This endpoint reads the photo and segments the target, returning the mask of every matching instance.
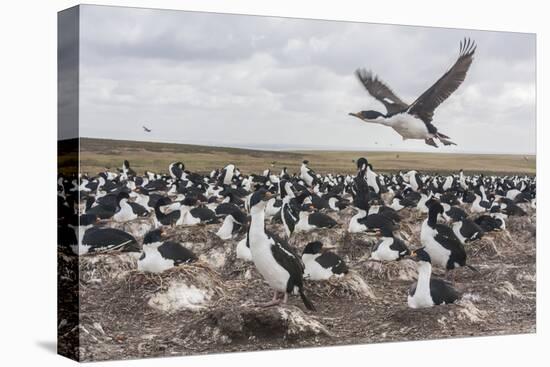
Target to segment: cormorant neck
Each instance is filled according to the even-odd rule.
[[[417,292],[423,293],[426,292],[430,293],[430,281],[432,269],[432,265],[428,262],[422,261],[418,263],[418,271]]]
[[[431,208],[430,208],[428,216],[428,225],[433,228],[437,223],[437,218],[438,212]]]
[[[251,208],[251,224],[250,226],[252,231],[260,231],[264,232],[265,226],[265,211],[263,207],[264,206],[258,206],[258,205]]]

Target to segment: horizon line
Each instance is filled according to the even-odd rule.
[[[128,138],[123,139],[108,137],[95,137],[81,136],[67,139],[58,139],[58,141],[74,139],[90,139],[103,140],[124,141],[163,144],[189,145],[202,146],[216,148],[230,148],[248,150],[273,151],[282,152],[319,151],[365,152],[367,151],[378,152],[392,152],[436,154],[454,154],[458,155],[463,154],[498,155],[523,155],[536,156],[536,152],[508,152],[496,151],[492,152],[484,151],[463,151],[459,152],[441,151],[422,151],[410,149],[383,149],[375,147],[337,147],[313,145],[293,145],[277,144],[269,145],[265,144],[243,143],[236,143],[232,145],[214,142],[208,142],[204,141],[190,142],[164,139],[160,140],[140,140]]]

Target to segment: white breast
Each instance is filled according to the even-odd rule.
[[[124,222],[138,218],[137,217],[137,216],[133,211],[131,207],[127,202],[126,199],[122,199],[124,200],[121,200],[120,205],[121,209],[113,216],[113,220],[117,221],[118,222]]]
[[[425,139],[431,136],[431,135],[428,131],[426,126],[423,121],[417,118],[406,113],[403,113],[392,116],[389,121],[393,129],[401,135],[405,139]]]
[[[481,197],[478,195],[476,195],[476,198],[472,204],[470,209],[472,213],[482,213],[486,211],[486,210],[484,207],[480,206]]]
[[[358,222],[359,219],[363,218],[366,214],[366,212],[362,210],[360,210],[357,214],[352,217],[348,226],[348,231],[351,233],[358,233],[366,231],[366,226]]]
[[[407,301],[409,307],[414,309],[431,307],[435,304],[434,303],[431,296],[429,292],[422,292],[420,293],[417,288],[414,296],[408,296]]]
[[[407,302],[409,307],[414,309],[419,308],[432,307],[434,304],[433,300],[431,296],[430,282],[431,274],[431,264],[419,264],[418,269],[418,278],[415,292],[413,296],[408,295]]]
[[[463,224],[462,222],[456,222],[452,224],[452,228],[454,233],[461,242],[463,244],[465,244],[466,240],[466,239],[460,232],[460,230]]]
[[[246,237],[238,243],[236,247],[236,257],[243,260],[248,261],[252,261],[252,255],[249,247],[246,246]]]
[[[286,292],[286,289],[289,278],[289,273],[281,266],[277,262],[273,256],[271,249],[272,240],[268,239],[266,235],[262,233],[253,234],[251,230],[250,237],[250,248],[253,261],[258,271],[273,289],[282,292]]]
[[[447,262],[449,258],[451,251],[445,248],[434,239],[438,232],[431,228],[427,223],[427,218],[423,223],[421,230],[421,242],[430,256],[432,261],[432,264],[442,266],[440,267],[446,268]]]
[[[305,212],[300,212],[299,217],[299,221],[296,223],[294,231],[297,232],[306,232],[311,230],[315,228],[314,226],[310,225],[308,221],[309,213]]]
[[[329,267],[328,269],[323,267],[315,260],[321,254],[314,254],[316,255],[309,254],[305,254],[301,257],[305,266],[304,273],[304,278],[307,278],[311,280],[326,280],[330,278],[333,274],[331,269]]]
[[[389,237],[384,237],[382,241],[378,246],[377,250],[371,253],[370,258],[374,260],[383,261],[393,261],[398,259],[399,255],[398,251],[393,250],[389,247],[393,244],[393,238]]]
[[[266,217],[270,218],[277,214],[280,208],[274,207],[276,200],[274,197],[267,202],[265,213]]]
[[[228,215],[224,220],[222,225],[216,233],[216,234],[220,239],[225,240],[231,239],[234,224],[234,220],[232,216]]]
[[[174,261],[169,259],[165,259],[158,250],[158,247],[163,244],[159,242],[159,243],[148,244],[143,246],[143,253],[145,253],[145,258],[138,260],[138,270],[148,272],[159,273],[174,267]]]
[[[398,211],[404,208],[404,206],[403,206],[399,203],[399,199],[398,198],[394,198],[391,203],[390,208],[394,209],[394,210]]]

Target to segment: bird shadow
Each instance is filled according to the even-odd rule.
[[[40,347],[48,352],[55,354],[57,354],[57,343],[56,341],[48,340],[44,340],[40,341],[36,341],[36,345]]]

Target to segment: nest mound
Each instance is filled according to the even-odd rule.
[[[103,283],[114,280],[124,278],[129,272],[134,271],[137,267],[137,260],[139,256],[139,253],[128,253],[116,252],[114,253],[94,254],[84,255],[79,257],[79,263],[80,281],[84,283]]]
[[[360,274],[352,270],[347,274],[340,277],[336,277],[334,276],[325,281],[307,281],[305,286],[309,294],[325,299],[329,297],[333,297],[343,299],[375,299],[377,298],[373,290],[365,281]]]
[[[307,232],[294,232],[288,242],[297,249],[300,255],[304,248],[309,242],[318,241],[326,245],[338,247],[342,247],[344,242],[347,231],[343,228],[328,228],[324,229],[318,229]]]
[[[234,280],[234,279],[245,280],[251,279],[253,273],[256,273],[255,268],[252,262],[243,260],[237,258],[236,253],[236,247],[238,242],[234,243],[231,243],[232,248],[226,256],[225,259],[225,263],[223,267],[220,271],[224,278]]]
[[[406,258],[405,260],[386,262],[367,260],[362,263],[362,271],[368,279],[375,281],[377,280],[392,281],[412,281],[416,279],[417,273],[417,267],[415,262]]]
[[[219,328],[220,332],[231,339],[248,339],[252,338],[265,339],[277,338],[288,340],[294,340],[319,336],[329,336],[331,335],[324,325],[316,319],[316,317],[305,313],[299,308],[295,306],[286,305],[284,306],[264,308],[243,306],[234,307],[230,309],[224,308],[211,310],[202,322],[206,322],[212,327]]]
[[[153,216],[148,217],[140,218],[125,222],[121,222],[109,221],[107,225],[108,227],[118,229],[126,232],[132,234],[140,243],[146,233],[154,229],[155,227],[155,222]]]
[[[350,262],[362,260],[368,258],[370,255],[372,247],[377,243],[377,239],[370,235],[362,233],[352,233],[346,232],[342,240],[341,252],[346,258]]]
[[[506,224],[507,229],[511,235],[515,240],[524,241],[531,239],[536,237],[536,216],[531,216],[528,215],[524,216],[513,216],[508,218]]]
[[[225,286],[219,274],[212,270],[207,266],[200,263],[196,263],[179,266],[159,274],[143,273],[139,272],[133,273],[128,277],[127,282],[132,283],[136,290],[144,294],[148,299],[148,305],[157,310],[170,313],[186,309],[193,311],[197,311],[216,301],[225,296]]]
[[[187,248],[197,254],[200,260],[208,264],[214,269],[219,271],[223,269],[231,255],[236,244],[235,240],[223,240],[216,236],[215,231],[216,225],[195,225],[193,226],[180,226],[173,228],[169,228],[165,231],[167,238],[173,241],[177,241],[181,243]]]

